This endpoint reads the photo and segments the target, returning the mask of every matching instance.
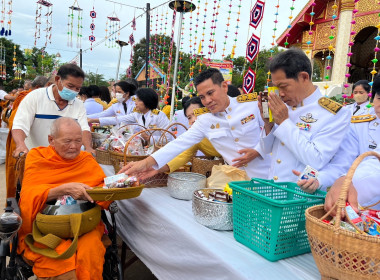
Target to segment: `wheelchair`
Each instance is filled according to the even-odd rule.
[[[31,266],[25,262],[21,255],[17,254],[18,237],[16,232],[13,237],[7,240],[1,239],[0,248],[0,280],[26,280],[34,275]],[[118,210],[116,203],[112,202],[109,208],[111,223],[108,219],[105,211],[103,209],[101,214],[102,220],[108,232],[108,236],[112,243],[107,248],[104,256],[103,275],[103,280],[123,280],[123,268],[118,253],[115,216],[114,215]],[[16,193],[16,198],[7,198],[7,207],[8,211],[13,211],[19,215],[21,215],[18,204],[20,197],[22,177],[25,158],[25,155],[18,158],[16,165],[16,169],[18,168],[17,184]],[[7,258],[9,258],[8,264],[7,262]]]

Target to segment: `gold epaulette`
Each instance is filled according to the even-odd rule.
[[[319,105],[321,106],[330,112],[334,114],[336,114],[343,106],[339,103],[332,100],[326,97],[323,97],[318,100]]]
[[[134,96],[132,96],[132,101],[136,101],[136,97]]]
[[[208,109],[205,107],[200,107],[202,108],[194,109],[194,111],[193,111],[195,116],[198,116],[206,113],[210,113],[209,109]]]
[[[365,122],[369,122],[377,118],[375,117],[377,116],[368,114],[366,115],[352,116],[351,119],[351,123],[358,123]]]
[[[108,103],[107,108],[111,107],[112,105],[117,103],[119,101],[115,98],[113,99]]]
[[[141,112],[135,107],[134,106],[133,112],[140,113],[141,115]]]
[[[152,112],[153,114],[158,115],[159,114],[159,110],[156,109],[152,110]]]
[[[95,101],[99,104],[103,106],[103,109],[106,109],[107,107],[107,103],[103,101],[99,98],[94,98]]]
[[[257,92],[253,92],[255,93],[243,94],[236,97],[236,98],[239,103],[255,101],[257,101]]]

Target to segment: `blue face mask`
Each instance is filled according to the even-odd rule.
[[[75,91],[67,88],[65,87],[64,86],[61,92],[58,88],[57,86],[58,92],[59,94],[62,99],[69,101],[73,100],[77,97],[78,93],[78,92]],[[61,84],[63,87],[62,83],[61,81]]]

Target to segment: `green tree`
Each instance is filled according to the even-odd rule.
[[[91,72],[87,73],[86,74],[86,75],[84,83],[87,86],[91,85],[104,86],[109,86],[109,82],[105,79],[103,74],[99,74]]]
[[[59,65],[59,61],[55,54],[51,55],[46,52],[44,48],[38,49],[40,48],[33,47],[32,49],[26,50],[24,55],[25,57],[25,67],[26,72],[24,76],[25,79],[34,79],[38,75],[46,75],[54,71]]]

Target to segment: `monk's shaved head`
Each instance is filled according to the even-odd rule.
[[[52,124],[50,130],[50,135],[54,137],[58,137],[60,131],[63,126],[68,127],[72,127],[76,129],[78,128],[81,129],[80,125],[79,124],[75,119],[68,117],[63,117],[56,119]]]
[[[51,128],[51,132],[48,138],[50,146],[52,146],[59,156],[60,156],[64,159],[71,160],[77,157],[81,151],[82,141],[82,132],[81,127],[76,120],[68,117],[62,117],[55,120],[52,124]]]

